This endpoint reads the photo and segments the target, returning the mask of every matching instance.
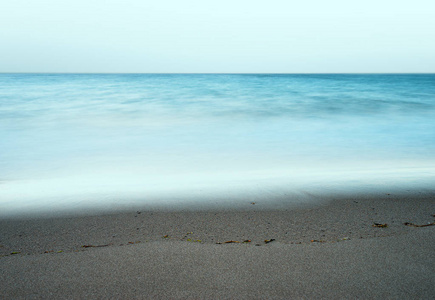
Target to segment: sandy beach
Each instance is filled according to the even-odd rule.
[[[435,293],[435,226],[431,226],[435,220],[435,191],[426,191],[395,194],[391,192],[374,196],[343,196],[329,199],[307,206],[272,209],[260,200],[254,203],[247,201],[245,206],[237,209],[189,210],[149,210],[145,208],[130,212],[50,218],[0,219],[0,262],[1,276],[0,299],[115,298],[174,299],[288,299],[292,298],[361,299],[431,299]]]

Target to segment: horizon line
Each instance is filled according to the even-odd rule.
[[[394,75],[421,74],[435,74],[435,72],[288,72],[290,73],[282,72],[217,72],[0,72],[0,74],[77,74],[77,75],[81,74],[98,75],[96,74],[107,75],[120,75],[124,74],[127,75],[131,74],[156,75],[223,75],[372,75]]]

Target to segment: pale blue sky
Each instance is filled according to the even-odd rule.
[[[351,1],[347,0],[314,0],[298,1],[270,0],[266,1],[246,0],[222,0],[218,1],[194,0],[161,0],[157,1],[139,0],[0,0],[0,72],[221,72],[295,73],[318,72],[435,72],[435,0],[396,1],[382,0]]]

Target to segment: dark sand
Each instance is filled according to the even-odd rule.
[[[0,219],[0,245],[1,299],[28,298],[129,298],[256,299],[323,298],[398,299],[433,299],[435,292],[435,226],[416,227],[403,225],[407,222],[424,225],[435,222],[435,193],[431,191],[397,195],[385,194],[374,197],[355,196],[326,201],[315,206],[275,210],[262,208],[263,203],[259,201],[237,210],[181,211],[142,211],[106,215],[69,217],[45,219]],[[388,224],[385,228],[373,227],[373,223]],[[241,242],[225,244],[225,240]]]

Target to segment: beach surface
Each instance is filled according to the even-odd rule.
[[[435,293],[435,225],[435,190],[425,190],[396,194],[389,192],[367,196],[362,195],[333,197],[310,204],[274,209],[259,200],[234,209],[172,209],[149,210],[145,208],[129,212],[52,217],[1,218],[0,223],[0,262],[1,276],[0,299],[115,298],[172,299],[288,299],[292,298],[361,299],[431,299]]]

